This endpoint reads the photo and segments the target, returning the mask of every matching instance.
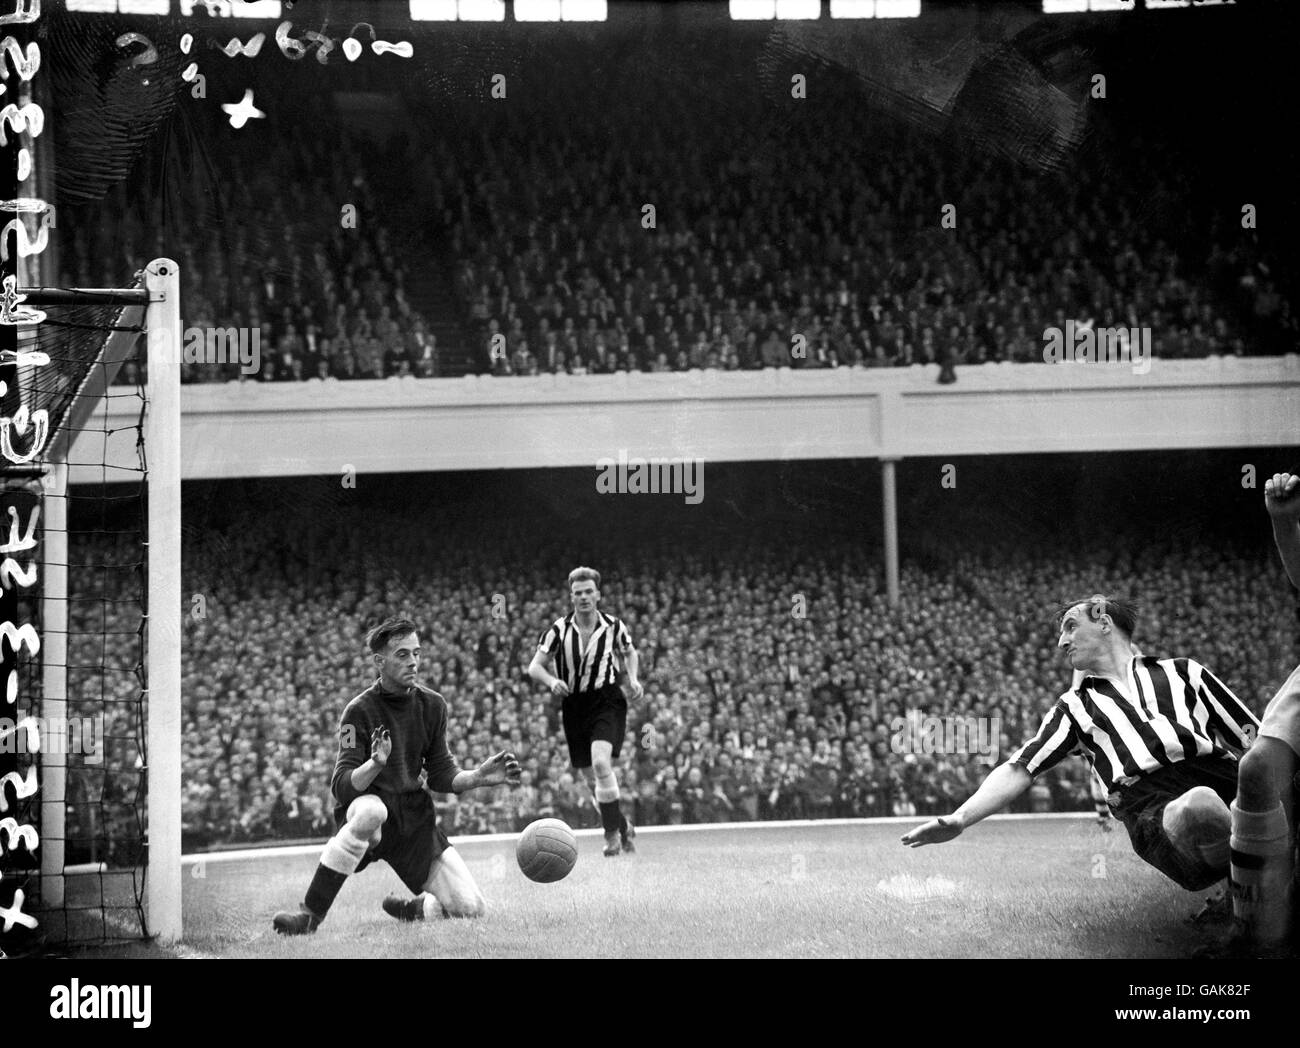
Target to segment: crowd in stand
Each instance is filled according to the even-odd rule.
[[[603,604],[626,619],[641,655],[645,700],[632,708],[618,769],[628,813],[642,823],[947,813],[1027,736],[1070,678],[1056,647],[1051,602],[1095,589],[1098,578],[1140,580],[1146,606],[1138,640],[1149,653],[1192,655],[1212,668],[1258,711],[1294,660],[1285,593],[1266,559],[1225,553],[1208,545],[1062,557],[1001,549],[942,566],[905,563],[900,605],[887,607],[875,558],[844,537],[799,548],[758,532],[691,553],[671,539],[583,544],[604,574]],[[510,748],[525,768],[521,786],[438,798],[444,828],[451,834],[517,830],[534,818],[553,815],[575,826],[598,825],[598,811],[568,761],[554,701],[522,672],[544,627],[567,610],[564,587],[570,550],[522,525],[483,525],[473,548],[444,540],[459,527],[446,510],[433,509],[417,524],[380,511],[292,514],[293,546],[267,542],[257,521],[192,538],[186,552],[186,589],[207,595],[203,616],[186,616],[184,647],[184,826],[190,846],[327,834],[332,827],[329,789],[340,709],[374,674],[361,645],[365,629],[393,613],[411,614],[422,626],[422,679],[447,697],[453,754],[464,767]],[[1090,808],[1086,765],[1074,758],[1040,780],[1020,810]],[[977,753],[975,743],[926,752],[916,716],[972,718],[991,739],[991,753]],[[402,557],[400,568],[371,539],[378,527]],[[803,597],[804,617],[791,613],[795,595]]]
[[[187,365],[185,381],[346,379],[459,373],[410,299],[409,268],[416,255],[432,258],[461,315],[440,317],[472,351],[471,370],[498,375],[716,369],[940,366],[1043,360],[1043,329],[1068,322],[1150,330],[1153,354],[1167,359],[1296,351],[1297,319],[1254,235],[1209,209],[1190,193],[1177,158],[1130,146],[1124,129],[1097,127],[1097,143],[1113,162],[1039,172],[975,150],[962,154],[828,86],[800,119],[772,120],[768,101],[733,99],[723,117],[684,86],[666,86],[654,98],[571,89],[560,107],[544,99],[522,100],[466,125],[417,128],[380,146],[348,130],[329,138],[303,129],[339,119],[322,106],[286,121],[273,137],[239,139],[216,160],[226,181],[257,206],[164,234],[125,188],[70,228],[64,280],[87,287],[98,264],[109,281],[160,253],[180,260],[186,326],[259,330],[261,369],[246,376],[235,363]],[[422,202],[424,247],[394,251],[393,172],[407,172],[409,195]],[[348,226],[336,201],[355,205],[358,218]]]
[[[295,125],[259,148],[233,148],[220,159],[229,183],[258,205],[251,217],[245,207],[209,222],[187,215],[165,236],[158,200],[142,216],[125,182],[93,209],[78,209],[68,227],[64,244],[64,287],[115,286],[154,257],[173,257],[180,263],[183,330],[202,333],[202,360],[182,363],[183,383],[243,381],[297,382],[309,379],[372,379],[393,376],[435,377],[443,373],[440,347],[425,318],[408,300],[409,259],[395,250],[384,200],[374,186],[375,172],[394,157],[359,135],[341,132],[332,140],[306,134]],[[256,338],[255,371],[219,336],[206,333],[243,329],[246,347]],[[141,365],[133,360],[125,365],[117,381],[134,384],[144,376]]]
[[[80,729],[80,746],[73,731],[67,753],[66,803],[66,854],[68,863],[99,862],[128,866],[144,861],[146,703],[143,694],[145,650],[145,596],[142,585],[145,556],[139,519],[127,513],[110,528],[101,520],[80,522],[70,541],[66,696],[68,717],[93,727]],[[118,509],[130,506],[132,499],[118,495]]]
[[[455,151],[459,218],[448,233],[457,263],[456,285],[468,325],[479,332],[479,368],[498,375],[782,367],[888,367],[1042,361],[1044,328],[1086,321],[1100,327],[1151,328],[1152,353],[1168,359],[1296,350],[1296,320],[1246,233],[1215,226],[1210,215],[1180,215],[1178,230],[1160,228],[1143,215],[1146,196],[1171,192],[1181,173],[1158,166],[1130,179],[1082,165],[1044,174],[1017,169],[1001,158],[941,156],[932,140],[882,119],[870,119],[847,97],[818,107],[796,127],[743,119],[720,125],[711,111],[663,102],[662,123],[650,125],[602,98],[606,122],[583,112],[567,134],[464,136]],[[642,201],[653,203],[655,227],[646,230]],[[490,181],[463,177],[485,167],[497,173]]]

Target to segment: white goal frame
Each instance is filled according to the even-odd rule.
[[[147,841],[145,875],[145,933],[163,944],[182,938],[181,791],[181,481],[179,268],[173,260],[160,257],[143,268],[143,289],[21,289],[31,306],[124,304],[119,328],[143,326],[148,346],[144,440],[147,458],[147,586],[145,616]],[[138,351],[139,331],[112,330],[68,411],[67,419],[45,454],[42,619],[44,624],[43,715],[50,720],[66,717],[68,591],[67,498],[74,441],[100,404],[121,365]],[[43,909],[64,905],[66,872],[65,855],[66,752],[42,753],[39,769],[41,814],[40,877]]]

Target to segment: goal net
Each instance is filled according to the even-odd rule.
[[[0,418],[0,683],[6,690],[0,702],[0,950],[11,955],[128,939],[180,937],[179,454],[178,284],[176,263],[160,258],[144,269],[130,289],[9,289],[0,321],[9,338],[0,360],[3,406]]]

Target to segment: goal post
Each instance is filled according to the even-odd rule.
[[[181,414],[180,410],[181,332],[178,265],[170,259],[157,259],[145,268],[145,281],[149,296],[145,324],[149,343],[144,442],[147,455],[147,523],[148,531],[146,641],[147,778],[149,831],[145,905],[147,932],[164,942],[176,942],[182,936],[181,798],[182,790],[181,605]]]
[[[70,942],[149,937],[166,944],[181,939],[181,728],[180,325],[178,265],[162,257],[143,268],[133,289],[18,288],[26,306],[50,308],[50,320],[37,325],[32,343],[48,355],[55,380],[24,384],[24,400],[48,411],[50,436],[37,459],[41,528],[39,614],[41,662],[33,684],[36,724],[61,726],[64,745],[46,743],[30,755],[38,767],[32,817],[38,820],[39,899],[34,905],[44,940]],[[140,503],[138,550],[124,562],[100,551],[69,509],[72,503]],[[138,627],[104,626],[102,635],[78,637],[75,608],[138,606]],[[72,766],[68,749],[94,716],[99,719],[99,763],[121,765],[100,769]],[[94,576],[131,578],[137,590],[128,598],[93,589]],[[146,375],[135,387],[114,384],[124,366],[135,359]],[[73,648],[101,650],[98,710],[91,680],[97,668]],[[104,495],[126,483],[142,497]],[[91,546],[90,563],[81,566],[78,541]],[[116,908],[135,915],[125,920],[113,919]]]

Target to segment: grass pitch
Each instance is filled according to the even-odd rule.
[[[636,855],[604,859],[599,836],[579,836],[579,863],[565,880],[552,884],[529,883],[516,868],[513,841],[462,839],[456,844],[489,901],[483,920],[398,923],[379,909],[385,893],[406,891],[386,864],[377,864],[348,881],[319,932],[303,938],[281,938],[270,928],[273,911],[297,906],[309,882],[319,855],[270,851],[248,858],[213,858],[187,868],[184,899],[185,941],[177,955],[266,958],[382,957],[387,958],[552,957],[753,957],[757,958],[912,957],[1153,958],[1186,957],[1206,936],[1185,921],[1209,893],[1185,893],[1133,854],[1122,826],[1105,833],[1091,818],[1015,818],[989,820],[949,844],[909,851],[897,838],[919,820],[842,824],[810,823],[641,831]],[[157,950],[134,947],[113,954],[157,955]]]

